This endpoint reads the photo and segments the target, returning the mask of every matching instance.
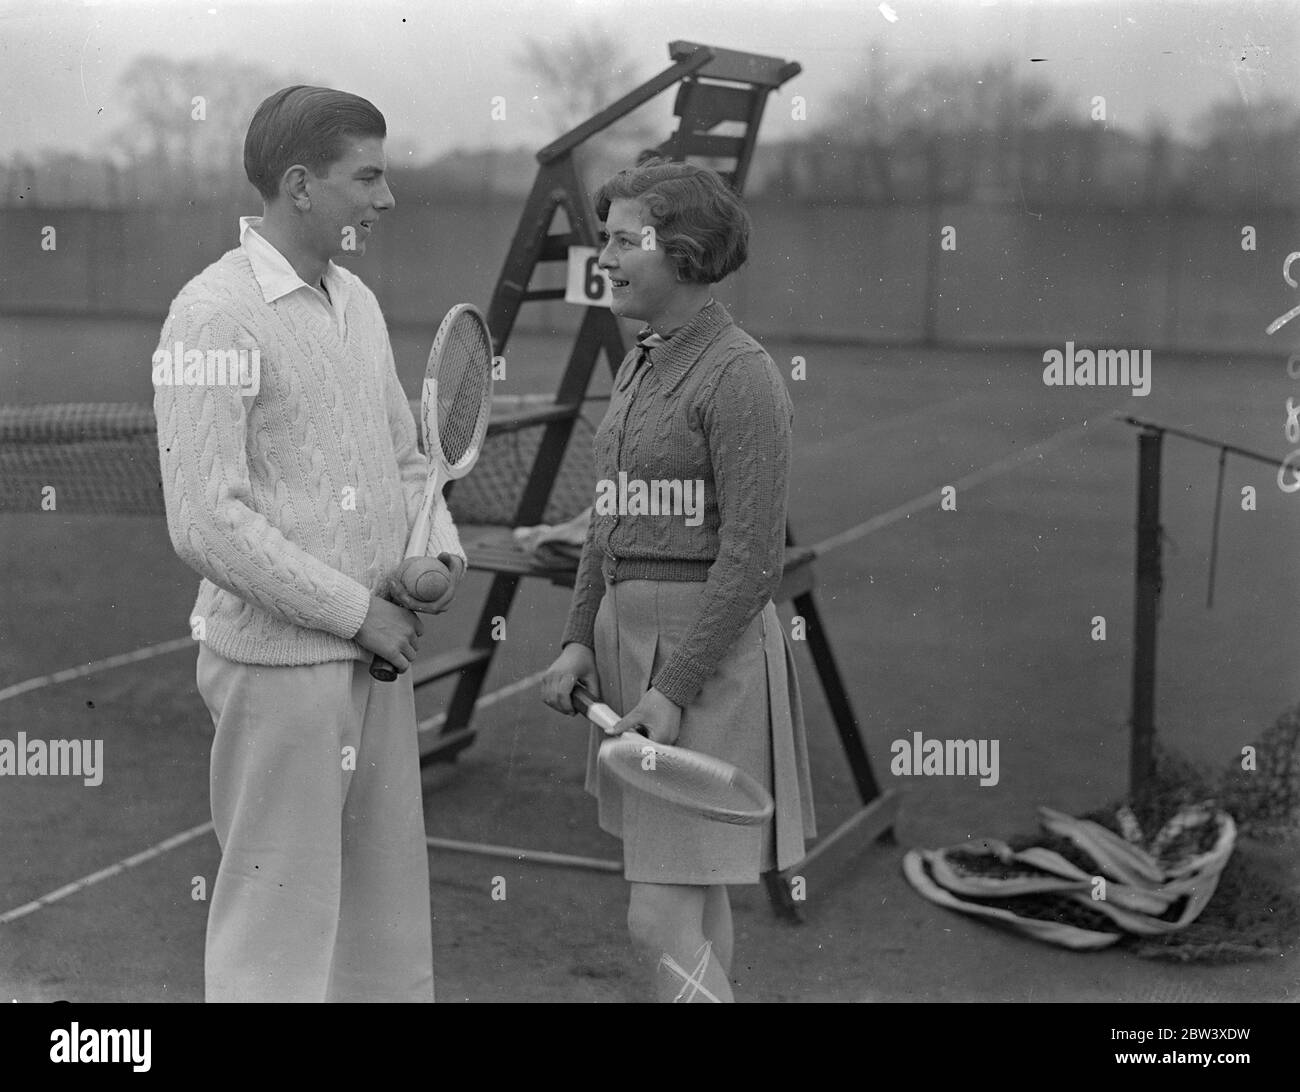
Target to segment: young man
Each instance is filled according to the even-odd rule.
[[[408,534],[422,497],[427,471],[377,300],[356,276],[330,261],[345,252],[362,253],[378,219],[395,205],[385,177],[384,116],[364,98],[327,88],[292,86],[271,95],[254,113],[244,147],[245,172],[263,197],[263,216],[240,219],[240,244],[191,280],[173,302],[154,361],[155,404],[169,533],[177,554],[203,577],[190,624],[200,643],[196,681],[215,725],[210,774],[211,809],[222,855],[208,913],[204,991],[208,1001],[433,1001],[428,871],[410,667],[423,629],[412,608],[438,613],[447,608],[466,563],[455,528],[440,502],[426,553],[441,557],[452,571],[451,589],[435,604],[418,604],[402,592],[399,577]],[[375,682],[368,672],[373,653],[384,656],[403,673],[395,683]]]

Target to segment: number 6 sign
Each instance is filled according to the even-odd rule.
[[[599,252],[595,247],[579,246],[569,246],[568,251],[567,280],[564,302],[585,306],[611,306],[611,291],[607,274],[596,265]]]

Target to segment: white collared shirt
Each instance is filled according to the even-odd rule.
[[[307,284],[280,251],[255,229],[262,223],[262,216],[246,216],[239,219],[240,244],[248,257],[265,302],[269,303],[296,292],[312,312],[334,323],[339,333],[343,333],[346,302],[346,284],[333,261],[327,262],[323,280],[329,295],[319,287]]]

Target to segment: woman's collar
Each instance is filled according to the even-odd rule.
[[[671,386],[681,379],[722,329],[731,323],[731,317],[724,307],[713,298],[690,320],[665,340],[664,344],[654,350],[654,366],[664,386]]]

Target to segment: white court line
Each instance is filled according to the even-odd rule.
[[[87,876],[83,877],[33,901],[6,912],[0,915],[0,926],[14,921],[77,892],[161,855],[212,830],[213,823],[207,822],[164,840],[156,845]]]
[[[581,868],[595,871],[623,873],[624,863],[619,861],[482,843],[478,843],[426,836],[426,843],[431,848],[477,855],[504,858],[526,862]]]
[[[192,637],[186,637],[146,647],[47,675],[32,678],[0,689],[0,702],[5,700],[38,689],[89,675],[97,672],[156,657],[197,645]]]
[[[1035,458],[1040,458],[1048,451],[1088,433],[1088,424],[1087,420],[1083,424],[1064,429],[1014,454],[980,468],[948,484],[961,491],[1006,473]],[[943,485],[888,511],[820,541],[809,547],[818,557],[911,515],[932,508],[943,496]],[[1099,423],[1103,426],[1118,423],[1119,415],[1126,411],[1117,407]]]
[[[28,904],[0,914],[1,926],[181,845],[213,829],[210,821],[174,836],[142,852],[65,886]],[[92,672],[142,660],[194,644],[192,638],[183,638],[17,684],[0,691],[0,700],[41,687],[83,676]],[[1061,444],[1085,433],[1088,426],[1086,422],[1055,434],[1015,454],[981,468],[952,483],[959,488],[967,488],[1007,472]],[[941,487],[819,543],[814,547],[817,554],[822,554],[932,505],[943,496]],[[545,672],[538,672],[480,698],[475,705],[476,710],[496,703],[540,681]],[[445,723],[445,714],[440,714],[418,726],[420,731],[428,731]],[[428,839],[432,847],[446,849],[461,848],[449,840]],[[1119,409],[1101,423],[1116,423]],[[507,850],[512,855],[521,851]]]
[[[474,711],[486,708],[535,685],[546,675],[544,670],[535,673],[481,697],[475,702]],[[417,724],[417,732],[427,732],[441,727],[446,721],[445,711]]]
[[[147,849],[70,883],[31,902],[0,914],[0,925],[4,925],[154,858],[211,831],[214,825],[209,821],[165,840]],[[537,684],[545,675],[543,670],[484,696],[475,703],[475,711],[488,707]],[[506,851],[498,855],[525,859],[529,856],[551,863],[578,864],[584,867],[609,866],[603,862],[538,851],[516,850],[498,847]],[[148,648],[96,663],[100,668],[124,664],[147,658]],[[52,681],[65,681],[89,672],[84,668],[45,677]],[[462,843],[430,838],[429,843],[433,848],[460,849]],[[445,720],[444,713],[419,726],[421,731],[439,727]],[[192,639],[187,638],[171,645],[193,645]],[[155,654],[166,645],[151,646]],[[50,685],[40,680],[31,680],[41,685]]]

